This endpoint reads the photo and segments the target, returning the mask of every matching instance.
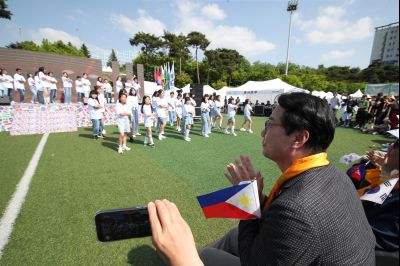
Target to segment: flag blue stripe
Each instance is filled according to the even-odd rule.
[[[200,204],[202,208],[219,203],[224,202],[240,191],[251,183],[245,183],[247,184],[243,184],[230,187],[220,190],[208,194],[202,195],[197,197]]]

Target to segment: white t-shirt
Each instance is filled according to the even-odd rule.
[[[166,108],[168,107],[168,103],[166,99],[167,98],[158,98],[157,101],[157,116],[161,118],[165,118],[167,116],[166,113]]]
[[[134,87],[137,92],[141,87],[139,83],[133,82],[133,89]]]
[[[65,88],[72,88],[72,80],[69,78],[63,76],[62,79],[64,89]]]
[[[214,100],[214,109],[216,110],[220,110],[224,107],[224,103],[216,100],[215,102]]]
[[[181,114],[182,114],[182,108],[183,106],[182,99],[178,100],[180,99],[175,99],[175,107],[176,113]]]
[[[195,109],[193,105],[189,104],[185,104],[184,106],[183,104],[183,116],[186,117],[192,117],[195,113]]]
[[[172,111],[171,112],[175,111],[175,98],[170,98],[172,97],[168,98],[167,103],[168,101],[168,111]]]
[[[196,106],[196,101],[192,98],[190,98],[191,102],[194,107]]]
[[[209,110],[209,104],[204,102],[202,102],[200,107],[202,112],[208,112]]]
[[[81,79],[83,87],[83,92],[90,92],[91,88],[90,90],[91,83],[88,79],[84,78]]]
[[[99,81],[98,82],[97,80],[96,85],[102,87],[100,88],[104,88],[104,83]]]
[[[43,88],[50,88],[49,77],[48,75],[44,74],[43,75],[41,78],[41,81]]]
[[[2,78],[3,82],[2,81],[3,85],[3,88],[7,89],[12,88],[13,88],[13,78],[9,75],[3,74]]]
[[[116,93],[119,94],[120,90],[123,89],[123,83],[120,81],[116,81]]]
[[[40,79],[38,75],[37,74],[34,78],[35,82],[35,86],[38,91],[43,91],[43,87],[42,87]]]
[[[233,104],[228,104],[228,115],[230,116],[234,116],[236,114],[236,110],[237,106]]]
[[[136,91],[137,96],[140,97],[140,89],[141,87],[139,83],[133,82],[133,87]]]
[[[99,102],[103,107],[98,110],[101,111],[103,114],[105,111],[105,107],[106,101],[105,97],[103,93],[99,93],[101,94],[98,94],[98,98]]]
[[[39,79],[39,83],[38,83],[40,88],[42,88],[39,90],[43,90],[48,87],[47,84],[47,77],[43,72],[39,72],[38,75]]]
[[[151,105],[149,104],[145,104],[143,107],[143,113],[145,122],[147,120],[145,119],[151,118],[153,115],[151,108]]]
[[[125,85],[125,87],[128,93],[129,93],[131,88],[133,88],[133,84],[130,82],[126,82]]]
[[[123,116],[120,114],[124,113],[127,113],[132,114],[132,113],[131,109],[127,103],[125,104],[121,104],[119,101],[116,106],[116,110],[118,117],[119,118],[123,118],[127,116]]]
[[[128,95],[127,99],[127,103],[130,107],[132,109],[137,110],[139,106],[138,101],[138,100],[137,96],[134,96]]]
[[[84,92],[83,88],[83,84],[81,80],[76,80],[75,83],[76,92],[78,93],[82,93]]]
[[[112,87],[110,83],[103,83],[104,89],[105,92],[110,93],[112,92]]]
[[[20,89],[25,90],[25,85],[26,79],[21,75],[17,73],[15,73],[14,76],[14,85],[15,89]],[[23,82],[25,83],[20,83]]]
[[[250,116],[251,114],[252,108],[250,104],[246,104],[245,108],[244,109],[244,115],[246,116]]]
[[[101,119],[103,116],[103,112],[99,111],[102,109],[96,108],[96,107],[100,105],[99,101],[95,100],[97,99],[89,98],[88,101],[88,112],[91,119]]]
[[[48,77],[51,82],[50,83],[50,89],[53,90],[57,90],[57,82],[56,78],[52,77],[48,76],[50,77]]]
[[[34,78],[30,77],[28,79],[28,83],[29,87],[35,86],[35,82]]]

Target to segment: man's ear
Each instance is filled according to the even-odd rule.
[[[308,131],[306,130],[298,130],[293,133],[294,135],[294,141],[292,145],[292,148],[298,149],[304,147],[304,146],[307,142],[309,139],[310,135]]]

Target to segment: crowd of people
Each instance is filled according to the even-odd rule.
[[[117,121],[120,136],[119,139],[118,154],[131,149],[127,146],[129,136],[129,142],[133,143],[135,137],[142,135],[139,131],[139,115],[142,114],[146,134],[144,142],[144,146],[155,147],[153,136],[153,129],[154,127],[158,140],[162,141],[167,138],[165,135],[165,130],[168,121],[170,127],[175,128],[177,132],[183,134],[183,141],[191,142],[190,133],[193,126],[196,115],[195,107],[199,104],[194,100],[194,95],[178,93],[175,98],[175,92],[171,91],[167,99],[166,92],[162,89],[154,92],[153,96],[146,95],[140,98],[136,89],[132,87],[128,90],[122,87],[118,92],[118,100],[116,105]],[[222,131],[223,119],[224,104],[219,95],[210,95],[206,94],[202,98],[200,105],[201,131],[201,136],[209,139],[212,129]],[[96,85],[89,95],[88,105],[89,107],[89,114],[92,120],[93,128],[93,139],[104,138],[104,116],[107,111],[106,98],[103,94],[103,90],[100,86]],[[227,106],[227,123],[223,132],[228,135],[238,136],[235,132],[237,104],[234,100],[230,100]],[[253,111],[251,106],[252,102],[248,98],[245,102],[244,113],[244,122],[239,131],[247,131],[253,134],[251,115]]]
[[[67,72],[63,72],[59,80],[55,76],[53,72],[47,70],[43,67],[39,67],[35,73],[28,73],[26,77],[22,74],[23,70],[21,68],[17,68],[13,76],[9,75],[8,70],[0,67],[0,97],[4,96],[8,97],[9,102],[14,102],[14,92],[16,91],[19,96],[18,102],[22,103],[25,102],[25,91],[27,87],[30,91],[32,96],[31,103],[37,103],[42,104],[55,103],[57,100],[57,91],[60,86],[57,84],[62,84],[63,92],[63,102],[68,104],[72,103],[72,96],[74,92],[78,103],[87,103],[89,99],[92,88],[92,85],[87,73],[84,73],[80,76],[76,76],[75,80],[72,79]],[[119,75],[115,81],[115,93],[117,94],[123,88],[129,91],[132,87],[137,91],[139,91],[140,85],[136,76],[128,79],[124,84],[121,77]],[[113,96],[114,92],[109,80],[98,77],[95,85],[101,87],[107,103],[113,102]],[[72,91],[74,87],[76,91]],[[60,97],[59,101],[62,102]]]
[[[399,98],[392,95],[383,96],[381,92],[377,96],[371,97],[364,95],[359,99],[355,99],[350,96],[346,98],[342,99],[335,92],[333,97],[330,101],[330,105],[334,113],[336,114],[340,111],[340,125],[347,128],[352,127],[358,129],[363,133],[376,134],[387,134],[386,132],[393,129],[398,128],[399,122]]]

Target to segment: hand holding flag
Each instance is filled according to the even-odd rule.
[[[260,205],[258,193],[257,182],[253,180],[254,181],[244,181],[234,186],[230,187],[197,197],[206,218],[225,218],[246,220],[260,218],[261,216]]]
[[[227,166],[228,173],[224,173],[225,177],[234,185],[238,185],[239,183],[243,181],[256,180],[258,187],[258,192],[261,202],[265,199],[262,193],[264,184],[263,183],[263,178],[260,172],[255,170],[251,161],[248,156],[241,155],[240,158],[235,160],[236,165],[230,162]]]

